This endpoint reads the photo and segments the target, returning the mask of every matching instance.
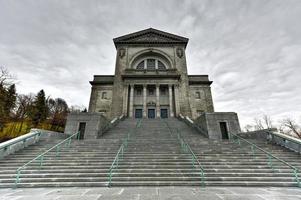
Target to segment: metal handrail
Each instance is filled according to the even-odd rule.
[[[52,147],[41,154],[40,154],[33,159],[29,161],[20,167],[16,170],[16,175],[15,186],[16,188],[19,182],[20,184],[20,181],[21,171],[27,166],[31,163],[32,163],[37,160],[39,161],[39,165],[41,169],[42,166],[44,161],[44,156],[51,151],[51,150],[56,149],[56,156],[58,157],[60,153],[61,147],[65,142],[66,144],[64,145],[70,147],[71,141],[72,138],[76,136],[76,139],[80,140],[79,139],[80,132],[78,132],[74,134],[65,139]]]
[[[295,167],[287,162],[281,159],[267,151],[261,148],[255,144],[245,139],[238,135],[233,133],[229,133],[231,137],[229,138],[232,139],[235,143],[235,136],[237,140],[237,142],[240,146],[241,144],[240,140],[241,140],[251,145],[251,149],[253,156],[255,153],[254,147],[259,150],[263,152],[267,155],[268,159],[268,165],[274,170],[275,170],[273,164],[272,160],[273,158],[277,160],[291,168],[293,170],[293,174],[297,183],[298,187],[301,187],[301,183],[298,176],[299,170],[297,167]]]
[[[201,175],[200,173],[201,179],[201,185],[204,186],[205,186],[205,175],[203,166],[202,166],[197,157],[192,150],[189,144],[185,142],[185,141],[181,135],[179,130],[177,127],[177,138],[180,143],[181,147],[181,150],[185,152],[190,154],[191,156],[192,165],[195,169],[196,167],[196,162],[201,171]],[[172,131],[168,123],[169,122],[164,121],[168,128],[170,133],[172,134]]]
[[[128,145],[128,142],[132,133],[131,129],[127,134],[126,138],[123,141],[119,149],[118,150],[116,155],[112,163],[110,168],[109,169],[108,177],[109,179],[108,187],[112,186],[111,185],[113,174],[113,170],[118,168],[119,164],[119,160],[122,160],[123,158],[124,152]],[[139,119],[137,122],[134,130],[135,130],[141,126],[141,123],[142,119]]]
[[[179,129],[177,129],[177,137],[181,145],[181,149],[185,152],[190,154],[191,156],[193,168],[194,166],[196,169],[195,161],[201,170],[201,175],[200,173],[201,178],[201,182],[202,186],[205,186],[205,176],[204,169],[202,165],[195,154],[194,153],[191,148],[189,144],[186,142],[185,141],[181,135]]]

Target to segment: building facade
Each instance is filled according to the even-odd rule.
[[[89,81],[92,86],[89,107],[89,112],[96,113],[100,113],[110,119],[123,114],[128,117],[139,118],[165,118],[177,116],[180,114],[196,119],[200,114],[207,112],[214,112],[214,108],[212,98],[210,85],[213,82],[208,79],[208,75],[188,75],[187,71],[186,54],[186,47],[188,43],[188,38],[150,28],[113,39],[116,49],[116,58],[115,75],[95,75],[93,81]]]

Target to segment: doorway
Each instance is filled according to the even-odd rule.
[[[79,125],[78,131],[80,132],[79,135],[79,139],[82,139],[80,140],[84,139],[85,130],[86,124],[86,122],[80,122]]]
[[[162,109],[161,108],[160,113],[161,118],[168,118],[168,109]]]
[[[155,118],[155,109],[148,109],[148,118]]]
[[[142,109],[135,109],[135,118],[142,118]]]
[[[220,123],[220,128],[222,136],[222,139],[229,139],[228,133],[227,124],[226,122],[220,122],[219,125]]]

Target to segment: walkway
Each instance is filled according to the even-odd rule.
[[[200,199],[209,200],[283,200],[301,200],[301,189],[297,188],[274,188],[238,187],[208,187],[204,188],[196,187],[127,187],[123,188],[119,187],[109,188],[104,187],[100,188],[93,188],[34,188],[10,189],[0,189],[0,200],[76,200],[80,199],[85,200],[149,200],[202,200]]]

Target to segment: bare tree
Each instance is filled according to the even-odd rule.
[[[272,129],[273,128],[272,121],[270,117],[271,116],[265,115],[263,115],[263,121],[266,129]]]
[[[259,118],[254,118],[255,126],[254,125],[255,130],[261,130],[265,129],[262,123],[262,120]]]
[[[49,117],[51,121],[51,129],[54,130],[58,130],[59,127],[64,127],[66,122],[67,115],[69,111],[68,106],[65,100],[61,98],[57,98],[55,99],[49,98],[51,99],[48,99]]]
[[[81,106],[79,105],[73,105],[69,108],[69,112],[72,113],[81,113],[79,112],[87,111],[86,107],[82,105]]]
[[[247,124],[244,128],[246,132],[249,132],[253,130],[253,126],[249,124]]]
[[[11,75],[7,69],[2,66],[0,66],[0,87],[5,87],[9,86],[13,84],[15,78]]]
[[[301,129],[299,125],[292,119],[291,118],[287,118],[283,120],[282,119],[281,128],[281,132],[285,133],[286,134],[294,135],[301,139]]]
[[[18,95],[17,98],[17,102],[16,115],[15,113],[17,120],[18,118],[21,122],[19,129],[19,132],[23,131],[22,130],[23,125],[24,121],[27,116],[29,111],[30,111],[32,104],[33,104],[34,96],[33,94],[28,94],[30,95]]]

